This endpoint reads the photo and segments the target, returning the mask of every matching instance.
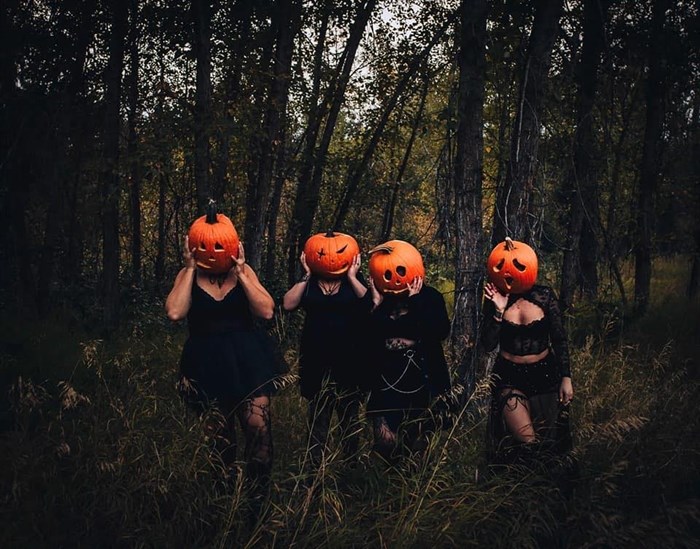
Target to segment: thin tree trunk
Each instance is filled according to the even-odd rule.
[[[119,160],[120,108],[121,85],[127,24],[128,3],[117,0],[113,0],[111,4],[112,14],[112,26],[110,39],[109,58],[105,74],[105,110],[104,133],[104,169],[102,175],[103,187],[103,209],[102,213],[103,227],[103,319],[105,328],[112,329],[119,323],[119,273],[120,269],[119,218],[120,180],[118,169]]]
[[[604,44],[604,32],[608,5],[607,0],[584,0],[583,42],[582,55],[577,74],[578,85],[577,110],[575,123],[576,131],[574,138],[573,165],[567,177],[567,186],[570,197],[570,219],[566,246],[563,257],[562,278],[560,297],[564,310],[569,308],[573,305],[575,291],[580,279],[582,256],[588,256],[592,260],[594,274],[597,261],[597,246],[595,246],[595,234],[586,230],[586,237],[593,241],[584,246],[582,237],[587,218],[595,214],[592,204],[596,199],[594,184],[596,175],[592,165],[592,160],[595,154],[595,140],[593,130],[593,108],[597,91],[598,67]],[[595,281],[591,280],[583,284],[589,288],[597,287],[597,276]]]
[[[130,67],[128,95],[129,108],[128,115],[128,138],[127,153],[129,160],[130,184],[131,255],[132,282],[137,286],[141,286],[141,248],[142,244],[141,225],[141,182],[140,165],[138,157],[138,138],[136,124],[137,124],[139,95],[138,82],[139,54],[138,17],[139,5],[137,0],[131,0],[130,5],[131,12],[130,31]]]
[[[429,86],[429,78],[425,77],[423,84],[423,88],[418,109],[416,114],[407,146],[396,176],[387,205],[382,225],[382,230],[379,241],[382,242],[389,240],[393,227],[395,211],[404,175],[422,119]]]
[[[480,314],[484,243],[482,221],[483,120],[486,60],[486,26],[488,3],[484,0],[463,0],[460,7],[461,21],[460,46],[458,60],[459,68],[458,115],[457,138],[454,175],[455,203],[455,299],[450,342],[456,362],[459,379],[465,388],[465,395],[471,395],[475,386],[478,332]]]
[[[251,180],[247,190],[246,241],[246,259],[257,272],[261,268],[263,250],[263,238],[266,226],[266,215],[269,205],[275,162],[279,157],[279,150],[284,148],[283,138],[291,75],[291,66],[294,42],[299,26],[301,11],[301,0],[283,0],[276,6],[277,30],[276,51],[274,57],[273,75],[264,126],[264,136],[257,155],[258,160],[257,177]]]
[[[194,24],[193,35],[194,50],[196,58],[196,82],[194,132],[194,168],[198,211],[202,214],[211,195],[209,176],[210,154],[211,114],[211,11],[210,0],[192,0],[191,9],[192,19]]]
[[[398,102],[421,65],[432,49],[441,39],[458,14],[456,11],[453,16],[449,18],[426,46],[410,63],[405,73],[399,81],[392,95],[387,102],[384,108],[362,157],[359,163],[353,168],[349,172],[343,196],[336,208],[333,229],[342,230],[352,200],[358,188],[376,148],[382,136],[390,116]]]
[[[509,161],[504,185],[499,190],[496,206],[492,239],[494,246],[509,236],[519,240],[532,241],[533,236],[528,221],[530,197],[535,187],[537,167],[537,153],[541,126],[542,106],[549,68],[551,64],[551,53],[558,31],[558,26],[563,4],[562,0],[537,0],[535,16],[528,46],[528,50],[521,69],[519,100],[516,117],[511,134],[511,143]]]
[[[341,58],[338,75],[335,79],[336,85],[328,87],[332,93],[321,104],[315,120],[320,131],[323,105],[330,105],[319,145],[315,147],[317,130],[313,129],[307,132],[306,140],[314,139],[312,144],[307,141],[307,150],[311,151],[312,164],[303,166],[298,185],[293,214],[289,229],[288,266],[288,277],[290,283],[294,280],[298,258],[303,244],[310,234],[318,204],[320,189],[327,153],[345,95],[356,53],[369,18],[376,5],[376,0],[364,0],[360,6],[351,27],[348,39]],[[320,71],[320,64],[315,68]],[[310,124],[315,121],[310,119]]]
[[[230,7],[231,12],[230,25],[232,29],[237,29],[236,37],[230,46],[230,62],[224,81],[224,89],[222,122],[218,137],[218,145],[215,168],[215,176],[212,186],[212,196],[218,203],[222,201],[227,187],[229,183],[227,174],[230,154],[230,140],[236,129],[234,106],[239,97],[243,64],[246,48],[249,46],[253,5],[254,0],[239,0]]]
[[[649,64],[646,88],[646,99],[647,109],[638,194],[637,217],[637,234],[634,253],[635,257],[635,313],[641,315],[645,313],[649,303],[652,265],[652,241],[654,209],[654,193],[658,177],[661,156],[660,151],[661,147],[663,123],[665,114],[665,71],[663,66],[664,30],[665,13],[668,6],[668,0],[654,0],[653,5],[651,29],[649,40]]]

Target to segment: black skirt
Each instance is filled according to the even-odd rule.
[[[557,454],[567,453],[573,447],[569,419],[570,407],[560,404],[558,392],[561,381],[558,364],[552,353],[535,364],[516,364],[499,355],[494,365],[492,377],[493,387],[488,425],[488,439],[489,459],[493,462],[511,461],[509,456],[520,444],[507,429],[503,414],[506,406],[520,405],[527,402],[540,449]],[[513,397],[513,390],[525,396]]]
[[[274,394],[280,383],[280,376],[287,372],[287,367],[275,351],[276,347],[269,334],[257,329],[230,331],[220,333],[191,335],[186,342],[181,356],[180,371],[182,379],[179,388],[181,395],[188,404],[199,410],[206,408],[215,404],[223,410],[232,410],[244,400],[259,396]]]

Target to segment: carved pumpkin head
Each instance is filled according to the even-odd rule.
[[[348,270],[353,260],[360,252],[359,245],[351,235],[330,231],[323,233],[319,233],[310,237],[305,243],[304,252],[307,264],[313,274],[326,279],[334,279],[341,278]]]
[[[222,214],[216,213],[216,207],[214,202],[210,201],[206,214],[194,221],[189,231],[189,248],[195,248],[194,255],[198,267],[210,274],[222,274],[228,272],[233,266],[232,256],[237,258],[239,254],[239,238],[235,227],[229,218]]]
[[[512,240],[506,236],[505,241],[497,245],[490,254],[487,261],[487,274],[490,281],[504,294],[513,293],[517,294],[526,292],[533,286],[537,278],[538,270],[538,260],[535,251],[528,245],[522,242]]]
[[[392,240],[370,249],[369,272],[375,286],[381,293],[398,294],[405,292],[409,284],[417,277],[425,277],[425,270],[420,252],[410,243],[400,240]]]

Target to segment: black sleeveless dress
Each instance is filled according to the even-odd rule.
[[[254,320],[249,308],[249,302],[242,287],[238,284],[219,302],[198,285],[195,278],[192,289],[192,301],[188,316],[189,337],[185,343],[181,357],[180,372],[186,382],[180,384],[180,392],[187,403],[200,410],[215,403],[223,410],[233,410],[243,399],[275,393],[275,380],[288,370],[276,351],[276,345],[269,335],[254,325]]]

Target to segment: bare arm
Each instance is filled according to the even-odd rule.
[[[245,256],[242,242],[239,246],[239,257],[234,259],[234,270],[238,280],[242,287],[248,299],[251,313],[255,316],[268,320],[272,318],[274,314],[274,300],[267,290],[263,287],[253,269],[245,263]]]
[[[183,252],[183,257],[185,266],[177,275],[173,286],[166,300],[165,306],[167,317],[173,321],[178,321],[184,319],[188,314],[191,304],[191,294],[193,281],[196,274],[196,263],[193,254],[193,250],[189,249],[188,237],[186,236],[184,241]]]
[[[310,270],[306,262],[304,252],[301,252],[300,260],[304,273],[300,280],[291,287],[286,293],[283,298],[283,308],[287,311],[294,311],[299,305],[306,289],[311,275]]]

